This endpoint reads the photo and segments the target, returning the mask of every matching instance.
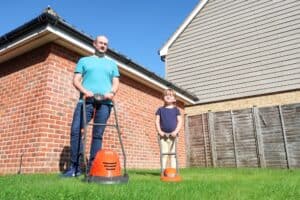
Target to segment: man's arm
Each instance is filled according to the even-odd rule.
[[[73,84],[74,86],[78,91],[82,93],[87,97],[92,97],[94,96],[93,92],[86,90],[82,85],[82,75],[79,73],[75,73],[73,77]]]
[[[106,94],[105,93],[105,98],[107,99],[111,99],[111,101],[116,94],[119,88],[119,77],[114,77],[112,81],[112,88],[110,92]]]
[[[115,94],[116,94],[119,88],[119,77],[114,77],[112,83],[113,81],[112,87],[112,91],[111,92]]]

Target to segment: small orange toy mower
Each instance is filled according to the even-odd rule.
[[[162,149],[160,141],[160,136],[158,136],[158,140],[160,149],[160,157],[161,171],[161,175],[160,180],[164,182],[178,182],[182,181],[182,179],[180,175],[179,176],[179,171],[177,155],[177,140],[178,136],[175,138],[173,146],[174,144],[175,146],[175,152],[168,152],[166,153],[162,152]],[[176,164],[176,168],[169,168],[163,169],[163,158],[161,158],[165,155],[169,156],[173,155],[175,156]],[[172,137],[169,135],[165,136],[168,137]]]
[[[124,168],[124,172],[122,176],[121,170],[121,166],[118,154],[112,150],[104,149],[98,151],[93,161],[93,163],[88,173],[86,166],[85,180],[88,182],[94,182],[102,184],[113,184],[128,183],[129,177],[126,171],[126,156],[124,148],[122,141],[120,129],[118,123],[117,116],[117,112],[113,101],[113,106],[112,104],[115,120],[115,124],[87,123],[86,114],[86,100],[84,97],[83,102],[83,115],[84,129],[83,152],[83,158],[86,162],[85,149],[86,145],[87,127],[88,125],[97,126],[108,126],[115,127],[117,131],[120,144],[123,156]],[[104,99],[103,95],[95,94],[94,97],[94,103],[100,103]],[[87,167],[87,162],[86,165]]]

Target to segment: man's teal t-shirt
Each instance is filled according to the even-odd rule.
[[[79,60],[77,64],[75,69],[75,73],[79,73],[82,74],[82,84],[84,88],[94,93],[105,94],[111,92],[112,86],[112,81],[114,77],[118,77],[120,76],[117,64],[112,60],[108,58],[104,57],[99,57],[94,55],[92,56],[84,57]]]

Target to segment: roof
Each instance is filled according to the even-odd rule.
[[[208,1],[209,0],[200,0],[199,2],[193,10],[189,15],[179,27],[167,41],[159,51],[159,55],[163,61],[168,52],[169,47],[170,47],[177,38],[185,29],[205,5]]]
[[[95,50],[92,44],[94,39],[86,33],[78,30],[73,26],[68,23],[55,12],[52,8],[48,7],[43,12],[43,13],[26,23],[7,33],[0,37],[0,63],[4,62],[31,49],[50,42],[54,42],[71,49],[82,55],[88,55],[94,53]],[[167,88],[173,88],[176,92],[178,97],[185,103],[189,105],[198,100],[196,96],[188,92],[150,71],[123,55],[110,48],[107,50],[107,56],[114,59],[118,64],[122,74],[122,72],[129,76],[154,88],[161,91]]]

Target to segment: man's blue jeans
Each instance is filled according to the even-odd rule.
[[[71,127],[71,138],[70,142],[71,148],[71,167],[79,167],[79,158],[82,153],[82,143],[81,130],[84,126],[83,121],[83,102],[78,102],[73,115],[73,119]],[[102,104],[96,105],[95,107],[93,103],[86,103],[86,111],[87,123],[91,121],[94,113],[94,108],[96,108],[94,119],[94,123],[106,124],[107,121],[110,115],[112,105]],[[97,152],[101,149],[102,145],[102,141],[103,135],[105,128],[105,126],[94,125],[93,128],[89,162],[91,165],[91,163],[95,157]]]

